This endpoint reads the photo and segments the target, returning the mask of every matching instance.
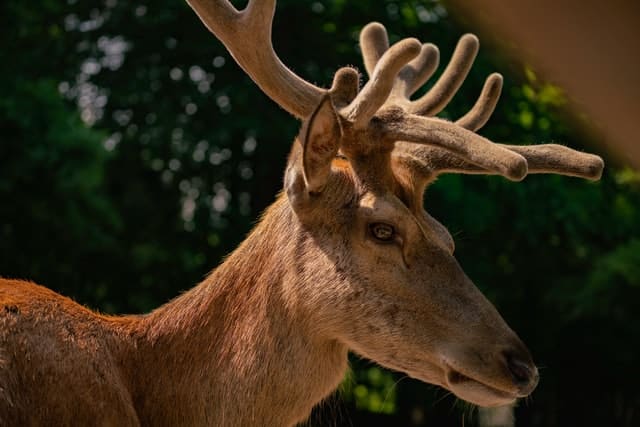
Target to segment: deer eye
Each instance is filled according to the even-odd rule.
[[[374,238],[380,241],[384,242],[388,242],[394,239],[395,233],[393,226],[385,223],[373,223],[369,226],[371,234]]]

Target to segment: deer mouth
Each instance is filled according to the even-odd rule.
[[[457,396],[476,405],[487,407],[505,405],[513,402],[520,396],[512,391],[507,391],[468,376],[450,367],[446,375],[446,387]]]

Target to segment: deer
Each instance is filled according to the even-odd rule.
[[[103,315],[30,281],[0,279],[0,425],[292,426],[307,419],[315,406],[337,389],[348,369],[349,351],[390,369],[441,387],[472,404],[489,407],[509,404],[532,393],[540,378],[528,348],[467,276],[454,257],[454,240],[446,228],[423,209],[423,191],[442,173],[499,175],[518,182],[528,174],[551,173],[598,180],[605,165],[600,157],[553,144],[520,146],[497,144],[477,134],[493,112],[502,88],[502,76],[490,74],[474,107],[455,122],[435,117],[458,91],[479,49],[476,36],[463,35],[442,75],[425,95],[411,99],[437,68],[440,51],[433,45],[409,37],[390,46],[384,25],[373,22],[362,28],[360,42],[368,82],[361,87],[359,71],[348,66],[338,69],[328,90],[302,79],[281,62],[271,43],[271,30],[276,7],[275,0],[250,0],[241,11],[225,0],[187,0],[198,16],[264,93],[301,122],[301,130],[293,142],[284,173],[283,189],[247,238],[197,286],[145,315]]]

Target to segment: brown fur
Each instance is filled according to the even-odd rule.
[[[386,194],[377,173],[369,173],[363,181],[355,171],[360,163],[333,159],[327,190],[297,214],[286,196],[280,196],[245,242],[200,285],[147,315],[114,317],[97,314],[60,295],[33,283],[0,279],[0,424],[40,425],[54,421],[56,425],[292,425],[305,419],[314,405],[333,391],[344,377],[348,347],[387,366],[445,386],[446,378],[431,378],[439,356],[434,351],[444,337],[461,334],[469,325],[467,319],[479,324],[457,344],[469,340],[487,347],[484,341],[506,333],[509,340],[518,340],[477,291],[464,295],[444,295],[452,274],[448,265],[439,265],[438,256],[450,257],[451,241],[447,231],[417,206],[406,207],[393,193]],[[382,253],[366,234],[365,216],[381,214],[369,205],[377,203],[391,215],[406,215],[419,244],[401,254],[395,247],[382,247]],[[398,284],[379,270],[396,271],[395,264],[418,264],[423,257],[431,274],[444,280],[430,287],[428,283]],[[299,175],[303,142],[297,141],[290,157],[289,172]],[[383,170],[390,153],[368,159]],[[495,368],[509,377],[501,361]],[[425,271],[414,267],[414,274],[425,276]],[[451,325],[451,314],[462,321]],[[393,189],[405,188],[394,179]]]
[[[324,336],[323,319],[310,318],[300,305],[300,297],[291,289],[304,271],[302,263],[309,254],[310,244],[303,233],[291,245],[292,215],[285,198],[280,198],[266,214],[262,222],[239,248],[200,285],[148,315],[113,317],[96,314],[68,299],[34,283],[2,279],[0,285],[0,425],[42,425],[53,422],[59,425],[291,425],[306,418],[313,405],[334,390],[344,375],[347,351],[344,344]]]
[[[226,1],[189,0],[203,21],[229,47],[234,57],[269,96],[294,115],[305,119],[288,160],[282,193],[247,239],[199,285],[148,315],[115,317],[99,315],[49,290],[28,282],[0,279],[0,425],[10,425],[290,426],[305,419],[314,405],[333,392],[345,374],[348,349],[418,379],[445,387],[461,398],[485,406],[507,404],[534,391],[539,376],[528,350],[464,273],[453,256],[454,242],[447,230],[422,209],[422,195],[427,184],[441,172],[498,173],[519,181],[528,171],[560,173],[597,179],[603,170],[601,158],[552,145],[529,148],[496,145],[472,132],[488,120],[503,82],[497,74],[489,78],[477,105],[456,124],[416,114],[436,114],[456,92],[477,50],[477,38],[465,35],[433,93],[413,102],[409,98],[435,68],[427,63],[438,54],[434,47],[409,38],[389,47],[384,26],[372,23],[362,31],[363,55],[371,80],[359,91],[357,71],[345,67],[337,72],[331,90],[322,90],[298,78],[278,60],[269,40],[275,0],[251,1],[241,13]]]

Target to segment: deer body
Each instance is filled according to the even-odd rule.
[[[111,317],[97,314],[43,287],[22,281],[0,280],[0,425],[39,425],[56,419],[60,425],[231,425],[292,425],[307,418],[312,407],[335,389],[344,376],[347,366],[347,347],[324,334],[316,321],[299,302],[305,295],[291,291],[300,288],[301,275],[286,260],[300,259],[299,245],[307,244],[290,232],[297,226],[285,219],[292,216],[282,198],[268,211],[262,222],[245,242],[201,284],[148,315]]]
[[[270,43],[271,20],[275,9],[275,0],[251,0],[242,12],[224,0],[189,0],[192,7],[263,91],[303,122],[287,162],[283,192],[241,246],[200,285],[147,315],[115,317],[98,315],[47,289],[25,282],[0,280],[0,424],[159,425],[288,426],[306,419],[314,405],[330,394],[344,377],[349,350],[418,379],[444,387],[463,399],[482,406],[503,405],[530,394],[538,383],[538,372],[526,347],[466,275],[453,256],[455,244],[447,229],[423,210],[423,192],[438,174],[449,172],[494,174],[521,181],[528,173],[555,173],[598,180],[604,167],[601,158],[556,145],[521,147],[494,143],[474,133],[489,119],[501,90],[502,76],[490,74],[475,106],[455,123],[432,117],[446,105],[465,78],[479,46],[475,36],[463,35],[444,73],[429,92],[417,100],[409,99],[437,67],[438,48],[407,38],[390,47],[385,28],[373,22],[361,31],[361,45],[369,81],[360,89],[358,72],[350,68],[339,69],[329,90],[316,87],[296,76],[280,62]]]

